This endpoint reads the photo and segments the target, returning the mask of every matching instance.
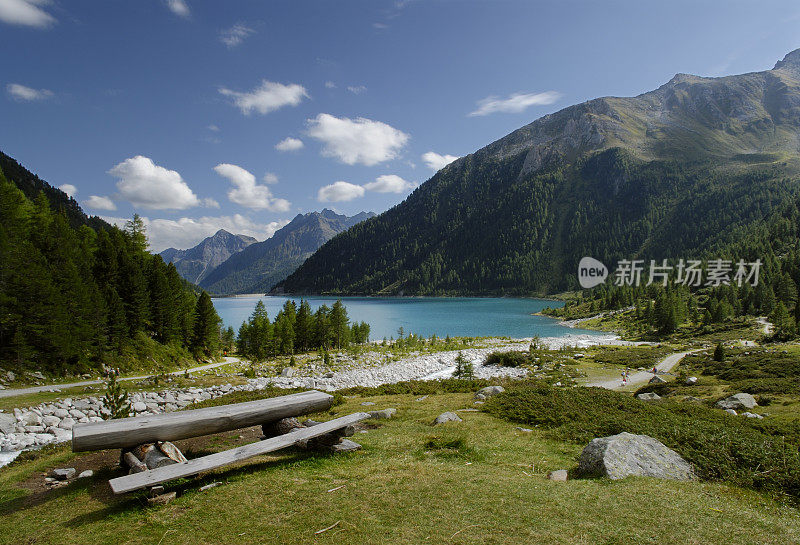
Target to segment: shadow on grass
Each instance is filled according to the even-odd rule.
[[[76,516],[63,522],[64,526],[74,529],[104,520],[115,515],[158,508],[147,503],[148,492],[143,490],[120,496],[113,494],[107,481],[125,473],[119,468],[98,471],[92,478],[76,480],[60,488],[39,491],[0,503],[0,515],[23,511],[41,506],[69,495],[86,493],[94,500],[105,505],[103,508]],[[320,464],[334,457],[334,453],[295,449],[286,449],[286,456],[276,460],[257,461],[191,478],[181,479],[164,484],[165,492],[176,492],[179,497],[187,493],[197,492],[204,485],[219,481],[226,483],[239,481],[255,473],[272,470]],[[210,454],[216,451],[199,450],[192,453],[198,456]]]

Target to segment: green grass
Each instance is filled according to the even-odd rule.
[[[144,493],[121,497],[110,496],[106,479],[117,474],[114,469],[97,467],[96,477],[48,493],[32,493],[25,489],[48,469],[75,463],[74,455],[62,447],[0,470],[0,544],[55,543],[172,544],[331,543],[408,544],[431,543],[480,544],[530,543],[555,544],[723,543],[784,544],[800,540],[800,511],[760,494],[720,483],[683,483],[636,478],[621,481],[579,480],[557,483],[545,479],[547,471],[573,468],[582,445],[562,442],[546,432],[520,433],[509,423],[484,413],[459,413],[465,421],[431,428],[430,423],[440,412],[471,406],[471,394],[441,394],[417,403],[411,395],[375,396],[376,408],[396,406],[399,417],[354,438],[365,449],[349,455],[311,455],[292,451],[254,459],[242,465],[170,485],[180,496],[167,506],[147,506]],[[362,397],[336,408],[342,414],[359,411]],[[199,485],[219,480],[226,484],[200,493]],[[315,532],[338,523],[334,528],[315,536]]]
[[[726,481],[800,501],[800,456],[797,451],[800,440],[800,425],[775,425],[767,421],[754,422],[746,418],[732,417],[722,411],[698,404],[663,401],[659,403],[643,402],[625,394],[596,388],[556,388],[541,384],[522,383],[488,400],[486,410],[496,416],[529,426],[539,426],[550,431],[554,436],[583,445],[593,438],[627,432],[653,436],[694,464],[703,479]]]

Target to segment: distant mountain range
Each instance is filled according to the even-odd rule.
[[[166,262],[173,262],[181,276],[216,295],[266,292],[296,269],[299,265],[323,244],[338,234],[376,214],[363,212],[351,217],[340,215],[328,209],[322,211],[297,215],[291,222],[279,230],[269,239],[258,243],[254,238],[242,235],[234,235],[222,229],[213,236],[205,239],[195,247],[187,250],[168,249],[159,253]]]
[[[543,117],[472,154],[452,162],[415,190],[403,203],[329,241],[281,284],[289,293],[479,295],[544,294],[578,287],[575,271],[581,256],[592,256],[612,266],[620,259],[702,258],[726,255],[751,259],[797,246],[800,180],[800,52],[791,52],[771,70],[716,78],[679,74],[657,89],[632,98],[604,97],[584,102]]]
[[[241,234],[235,235],[221,229],[216,234],[203,240],[196,246],[187,250],[180,250],[173,248],[169,248],[159,253],[166,263],[174,263],[179,274],[187,280],[198,285],[204,278],[218,266],[224,262],[232,255],[257,242],[255,238]]]

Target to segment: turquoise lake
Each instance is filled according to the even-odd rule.
[[[365,321],[371,325],[370,339],[375,340],[398,336],[398,330],[401,326],[406,334],[410,332],[428,337],[434,334],[438,336],[506,336],[516,338],[537,336],[546,337],[582,334],[599,335],[603,333],[561,326],[556,319],[531,315],[548,306],[554,307],[563,303],[548,300],[519,298],[458,298],[392,297],[341,297],[351,321]],[[231,326],[237,331],[242,322],[247,320],[259,299],[264,301],[271,321],[287,300],[291,299],[299,304],[300,298],[293,297],[252,295],[220,298],[213,298],[214,305],[226,327]],[[338,298],[324,297],[306,297],[313,310],[324,304],[330,307]]]

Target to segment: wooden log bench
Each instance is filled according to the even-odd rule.
[[[144,471],[116,478],[109,481],[114,494],[120,494],[154,486],[172,480],[190,476],[288,447],[320,437],[329,435],[363,420],[370,418],[370,413],[359,412],[314,425],[310,427],[292,429],[292,431],[254,443],[187,461]]]
[[[334,396],[321,392],[312,390],[294,394],[249,402],[170,413],[143,416],[92,423],[76,424],[72,431],[72,448],[74,452],[100,450],[113,448],[130,449],[144,444],[171,441],[206,435],[274,422],[284,418],[324,411],[332,406]]]

